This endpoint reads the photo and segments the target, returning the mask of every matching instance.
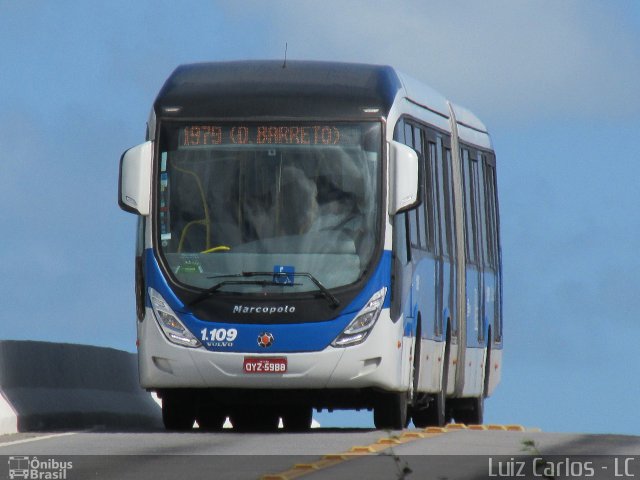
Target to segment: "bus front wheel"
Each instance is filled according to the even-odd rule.
[[[195,421],[195,406],[192,398],[185,395],[170,395],[168,394],[162,397],[162,417],[165,428],[171,431],[187,431],[192,429]]]

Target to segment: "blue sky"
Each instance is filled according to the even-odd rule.
[[[474,111],[491,129],[498,157],[504,270],[505,364],[502,384],[486,405],[487,422],[518,423],[550,431],[640,433],[640,419],[636,414],[640,371],[637,344],[640,337],[640,260],[637,254],[640,234],[640,86],[640,4],[635,0],[604,0],[360,1],[295,2],[291,1],[177,2],[163,1],[57,2],[0,0],[0,219],[2,238],[0,273],[3,294],[0,339],[31,339],[95,344],[134,351],[135,334],[133,284],[134,217],[119,210],[116,201],[118,161],[123,150],[143,141],[148,109],[165,79],[178,64],[199,61],[281,58],[287,41],[289,58],[351,61],[391,64],[434,87],[450,99]],[[319,418],[323,424],[370,425],[370,414],[339,413]]]

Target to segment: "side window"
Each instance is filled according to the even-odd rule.
[[[484,181],[486,185],[486,192],[485,196],[486,200],[487,228],[489,255],[488,263],[492,269],[497,272],[499,265],[499,221],[495,165],[495,157],[489,153],[483,154],[484,172]],[[498,300],[498,307],[496,311],[496,316],[494,320],[494,329],[493,334],[496,342],[502,342],[502,319],[500,295],[503,294],[499,285],[497,290]]]
[[[437,153],[436,144],[432,141],[434,138],[430,136],[428,144],[428,156],[427,161],[428,169],[427,196],[428,194],[427,202],[425,202],[425,207],[427,211],[428,221],[431,227],[429,233],[428,239],[430,250],[436,252],[437,237],[436,233],[438,229],[437,226],[435,191],[435,177],[435,171],[437,160]]]
[[[410,259],[409,239],[407,238],[408,226],[408,221],[407,212],[403,212],[395,215],[393,226],[394,238],[394,248],[398,260],[403,264],[409,263]],[[401,118],[396,125],[394,133],[394,140],[400,142],[404,143],[405,133],[405,125],[403,120]]]
[[[420,226],[418,214],[418,209],[414,209],[407,212],[409,220],[410,241],[411,247],[420,248],[420,235],[419,237]],[[404,143],[414,149],[414,128],[412,124],[405,122],[405,134]]]
[[[394,140],[400,142],[404,142],[404,122],[401,118],[396,124],[394,131]]]
[[[429,136],[426,160],[425,177],[425,191],[426,199],[424,207],[426,211],[427,222],[429,226],[427,234],[428,251],[438,254],[438,242],[439,228],[437,216],[436,177],[436,153],[433,148],[432,135]]]
[[[476,251],[475,218],[474,212],[475,208],[473,196],[474,196],[473,179],[471,168],[471,162],[470,153],[468,149],[462,149],[463,188],[464,193],[465,241],[465,246],[468,263],[474,264],[477,263]]]
[[[410,259],[409,252],[407,235],[407,221],[406,212],[395,215],[393,225],[395,247],[394,247],[398,260],[404,265],[408,263]]]
[[[445,179],[446,175],[446,167],[441,146],[441,141],[440,141],[433,147],[436,147],[436,159],[438,203],[438,213],[440,229],[440,252],[444,257],[448,257],[450,253],[449,246],[450,238],[449,225],[447,220],[448,196],[446,190],[446,183]]]
[[[145,217],[139,215],[137,225],[137,236],[135,262],[135,286],[136,308],[136,313],[138,321],[143,321],[145,314],[145,299],[146,291],[144,273],[144,261],[143,257],[144,251],[144,242],[146,223]]]
[[[483,159],[480,152],[474,152],[474,160],[472,161],[473,183],[475,207],[476,229],[476,242],[478,249],[478,264],[484,266],[488,266],[487,238],[485,198],[483,185],[481,181],[483,169]]]
[[[136,257],[142,256],[144,251],[144,241],[146,224],[144,216],[138,216],[137,223],[136,247],[136,254],[135,252]]]
[[[424,153],[423,152],[422,145],[422,131],[420,127],[414,126],[413,131],[413,148],[420,154]]]
[[[437,255],[448,257],[452,254],[455,243],[454,238],[454,219],[453,192],[452,161],[448,139],[435,130],[424,129],[423,134],[423,141],[426,160],[425,170],[425,199],[424,204],[426,212],[427,233],[426,242],[429,250]]]
[[[482,153],[478,152],[478,177],[476,182],[478,194],[478,212],[480,240],[480,253],[482,256],[482,263],[485,267],[489,267],[491,263],[489,256],[489,216],[487,213],[487,199],[484,169],[485,171],[485,157]]]
[[[421,168],[422,174],[420,179],[421,183],[419,190],[423,198],[422,204],[416,209],[418,216],[418,224],[420,228],[418,233],[420,244],[423,249],[429,249],[428,236],[429,225],[425,216],[425,206],[424,208],[425,201],[426,189],[424,188],[425,166],[425,159],[423,137],[423,130],[415,125],[414,127],[414,148],[418,154],[421,164]]]
[[[445,165],[445,175],[446,189],[448,197],[448,201],[446,211],[447,233],[448,245],[450,254],[455,252],[456,237],[455,228],[456,215],[454,205],[454,194],[452,164],[452,156],[451,149],[447,147],[444,149],[445,153],[444,157]]]
[[[431,173],[431,183],[430,188],[432,192],[433,200],[433,218],[435,247],[434,251],[436,255],[440,255],[442,251],[442,222],[440,214],[440,200],[439,183],[438,179],[440,175],[437,156],[433,156],[430,163]]]
[[[396,137],[401,136],[400,141],[413,148],[418,154],[421,162],[420,183],[421,206],[406,213],[408,222],[408,238],[410,247],[428,251],[436,255],[450,255],[453,242],[453,227],[446,222],[453,223],[453,207],[450,203],[452,197],[451,188],[446,184],[451,182],[451,160],[450,156],[445,160],[444,155],[442,135],[434,130],[404,120],[402,125],[398,125],[396,132]]]
[[[405,130],[404,143],[409,146],[413,148],[413,125],[407,122],[405,122]]]
[[[492,269],[497,269],[498,263],[498,248],[497,241],[498,237],[497,218],[495,179],[495,171],[494,166],[490,163],[489,159],[486,155],[484,158],[485,162],[484,178],[486,194],[486,205],[487,221],[488,225],[487,229],[488,235],[489,265]]]

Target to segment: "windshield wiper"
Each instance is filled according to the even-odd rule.
[[[213,294],[221,288],[228,285],[256,285],[264,287],[267,286],[276,286],[283,285],[272,280],[271,281],[263,280],[228,280],[217,283],[204,291],[189,303],[189,307],[199,303]],[[236,275],[224,275],[213,277],[211,278],[228,277],[240,277],[244,275],[238,274]]]
[[[306,272],[244,272],[237,274],[219,275],[208,278],[247,278],[261,276],[269,276],[274,277],[270,280],[225,280],[216,284],[204,291],[188,304],[192,306],[202,301],[210,296],[224,286],[231,285],[245,285],[272,286],[291,286],[300,284],[287,283],[276,281],[277,277],[285,278],[294,277],[305,277],[310,279],[322,294],[322,296],[328,300],[332,308],[337,308],[340,304],[339,300],[319,281],[314,276]]]
[[[334,308],[338,307],[340,303],[338,299],[318,280],[311,274],[307,272],[244,272],[240,275],[247,277],[260,276],[274,276],[274,282],[279,285],[292,285],[280,282],[275,282],[275,277],[280,277],[284,278],[293,277],[305,277],[310,279],[316,286],[321,293],[329,302],[331,307]]]

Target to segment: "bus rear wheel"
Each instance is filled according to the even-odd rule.
[[[484,396],[478,397],[455,399],[452,410],[453,416],[456,422],[468,425],[479,425],[483,423],[484,403]]]
[[[385,429],[400,430],[406,427],[408,423],[408,407],[407,394],[404,392],[387,392],[380,395],[374,407],[374,424],[377,429]]]
[[[445,345],[444,358],[444,362],[442,372],[441,390],[430,398],[426,407],[422,408],[415,407],[412,411],[412,419],[415,426],[421,428],[432,426],[436,426],[440,427],[445,425],[449,419],[447,415],[447,401],[446,396],[448,381],[450,344],[450,331],[447,327],[447,340]]]
[[[444,390],[430,398],[429,403],[425,408],[414,408],[411,415],[414,425],[418,428],[423,428],[431,426],[444,426],[447,420],[446,415],[445,395]]]

